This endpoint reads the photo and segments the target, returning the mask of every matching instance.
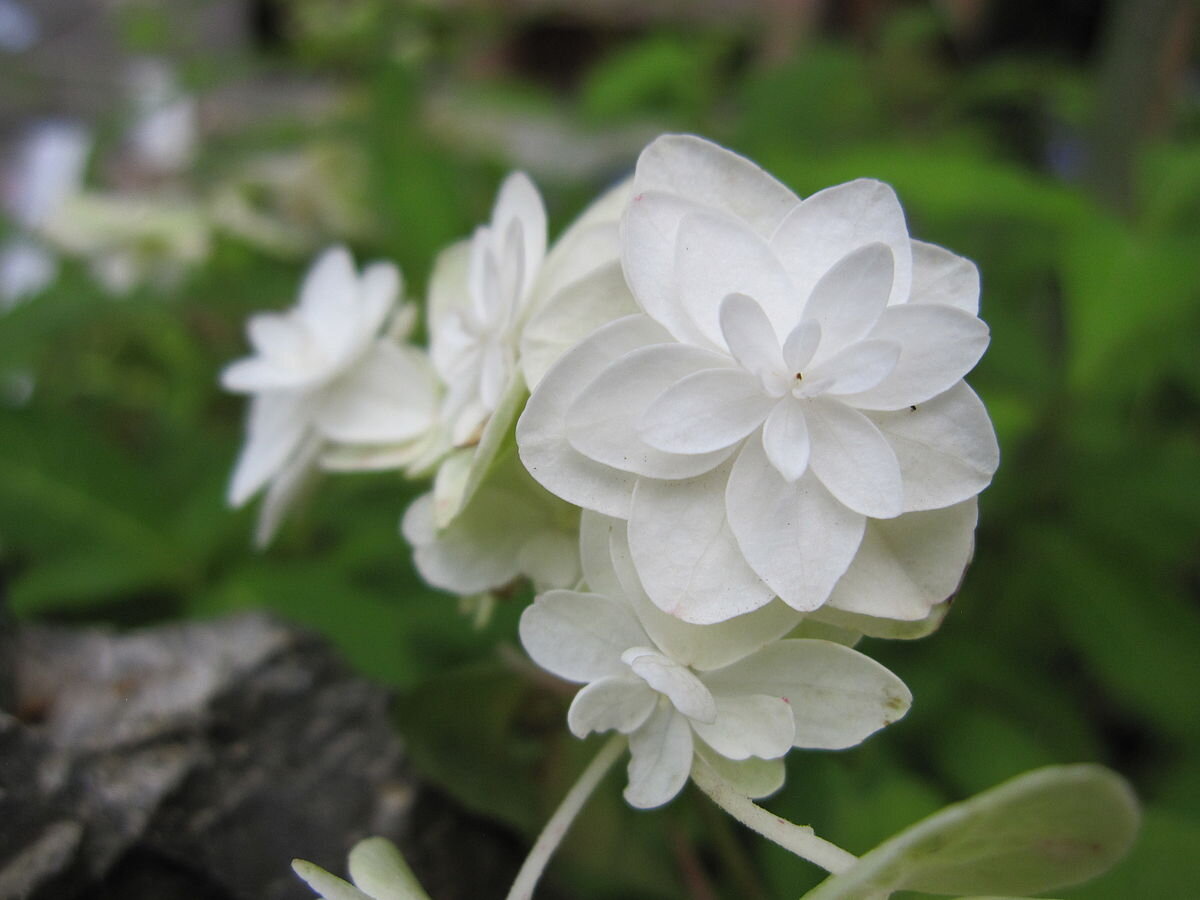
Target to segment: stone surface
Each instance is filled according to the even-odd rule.
[[[370,833],[395,839],[436,900],[501,896],[521,857],[508,835],[472,819],[413,777],[388,715],[386,691],[350,673],[322,640],[262,616],[241,616],[220,621],[170,625],[121,635],[99,630],[26,627],[11,632],[5,644],[9,705],[0,715],[0,900],[116,900],[296,900],[313,895],[289,871],[292,857],[306,858],[341,873],[349,846]]]

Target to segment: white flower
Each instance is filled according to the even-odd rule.
[[[659,607],[690,622],[711,623],[754,610],[777,596],[799,611],[811,611],[825,604],[873,617],[919,620],[953,592],[971,553],[976,494],[989,482],[999,457],[987,412],[962,379],[986,348],[989,331],[977,317],[978,277],[973,264],[941,248],[911,240],[895,193],[879,182],[861,180],[823,191],[802,201],[752,163],[699,138],[668,135],[642,153],[621,232],[623,272],[641,312],[609,323],[572,349],[546,374],[531,398],[516,431],[523,462],[551,492],[584,507],[628,520],[632,558],[646,591]]]
[[[897,678],[880,665],[842,644],[810,639],[778,640],[798,623],[800,615],[776,602],[748,615],[716,625],[692,626],[662,612],[645,596],[626,550],[624,523],[585,512],[580,548],[591,593],[552,591],[542,595],[521,615],[520,640],[535,662],[562,678],[585,684],[571,704],[567,722],[576,736],[614,729],[629,735],[631,757],[626,798],[634,807],[655,807],[668,801],[684,786],[697,753],[747,796],[764,796],[780,787],[784,774],[782,758],[791,747],[838,749],[854,745],[906,712],[912,696]]]
[[[406,511],[402,524],[402,534],[414,550],[414,563],[422,576],[430,585],[464,596],[501,589],[520,576],[529,577],[537,590],[573,586],[580,580],[578,541],[579,510],[548,493],[529,477],[513,453],[502,458],[465,506],[449,524],[439,530],[435,491],[419,496]]]
[[[522,173],[512,173],[501,186],[490,224],[477,228],[466,250],[465,284],[439,279],[431,289],[431,357],[447,391],[442,412],[455,445],[475,444],[491,414],[495,411],[515,372],[519,338],[533,284],[544,259],[546,247],[546,217],[541,198],[531,180]],[[444,271],[462,270],[445,262],[438,267]]]
[[[129,148],[137,162],[156,173],[174,173],[182,171],[191,163],[196,152],[198,124],[197,104],[195,99],[183,91],[173,67],[164,59],[144,58],[132,61],[126,74],[129,99],[133,116],[126,138]]]
[[[383,837],[372,837],[361,841],[351,849],[348,862],[353,885],[306,861],[294,859],[292,866],[297,875],[325,900],[430,900],[396,846]]]
[[[394,265],[375,262],[358,275],[348,250],[333,247],[318,258],[306,276],[297,306],[286,312],[258,314],[249,321],[248,332],[256,354],[232,364],[221,375],[225,389],[252,395],[247,440],[234,472],[229,493],[230,504],[240,506],[267,483],[281,478],[281,494],[291,497],[294,485],[302,480],[297,464],[309,468],[324,443],[391,444],[421,439],[436,420],[437,382],[426,357],[418,348],[398,344],[380,333],[401,289],[400,274]]]

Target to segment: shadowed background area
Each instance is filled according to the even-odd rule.
[[[554,236],[599,191],[626,174],[644,143],[664,130],[701,133],[751,158],[801,194],[864,175],[895,186],[915,237],[944,244],[979,263],[992,347],[969,380],[990,408],[1002,446],[1002,468],[982,498],[976,557],[943,628],[930,639],[863,646],[913,688],[914,708],[905,720],[853,751],[790,753],[788,786],[768,806],[857,853],[941,806],[1028,769],[1053,762],[1100,761],[1129,777],[1146,805],[1144,831],[1132,854],[1107,877],[1062,895],[1089,900],[1194,898],[1200,879],[1200,652],[1200,364],[1200,94],[1195,2],[710,0],[651,3],[626,0],[0,0],[0,163],[3,167],[0,273],[0,587],[9,620],[130,627],[262,609],[328,635],[353,668],[396,690],[395,720],[416,770],[464,806],[528,842],[593,750],[562,727],[570,690],[533,673],[514,639],[523,587],[480,624],[418,580],[396,525],[417,488],[389,473],[325,479],[265,553],[252,551],[253,512],[227,510],[223,496],[242,430],[242,402],[218,391],[219,368],[243,354],[246,315],[289,305],[308,259],[333,241],[402,265],[410,296],[421,298],[435,253],[485,219],[503,173],[524,168],[544,190]],[[744,834],[693,792],[651,815],[624,807],[616,775],[580,820],[547,880],[576,898],[796,897],[819,879],[812,867]],[[49,127],[80,135],[81,171],[70,190],[85,199],[69,229],[51,228],[27,197],[29,146]]]

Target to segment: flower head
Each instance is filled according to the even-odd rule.
[[[520,628],[521,641],[535,662],[562,678],[584,684],[569,709],[568,724],[577,736],[613,729],[629,735],[631,755],[626,799],[636,807],[654,807],[669,801],[686,782],[697,753],[751,796],[770,794],[783,783],[783,757],[792,746],[833,749],[851,746],[905,713],[911,698],[903,683],[880,665],[842,644],[810,639],[778,640],[798,624],[801,615],[777,602],[748,615],[718,625],[692,626],[662,612],[646,597],[630,561],[623,522],[585,513],[580,548],[590,593],[561,590],[544,593],[523,613]]]
[[[525,465],[548,489],[581,506],[628,520],[632,562],[655,604],[689,621],[708,624],[748,612],[778,596],[797,610],[810,611],[828,602],[861,614],[918,620],[953,591],[970,554],[976,494],[989,482],[998,457],[987,412],[962,379],[987,346],[988,328],[977,318],[978,280],[973,264],[940,248],[911,240],[895,194],[883,183],[862,180],[828,189],[802,201],[752,163],[698,138],[668,135],[643,151],[621,229],[622,269],[640,312],[605,325],[564,355],[537,387],[517,428]]]
[[[399,271],[389,263],[374,263],[359,275],[347,250],[335,247],[320,256],[307,274],[296,306],[284,313],[263,313],[252,317],[247,328],[256,354],[228,366],[221,376],[227,390],[252,394],[247,440],[234,472],[229,497],[231,504],[240,506],[267,483],[279,478],[292,485],[297,479],[297,463],[314,464],[319,449],[327,443],[377,445],[420,440],[436,420],[437,382],[424,353],[380,333],[401,289]]]

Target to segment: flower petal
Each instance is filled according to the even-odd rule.
[[[899,464],[890,444],[869,419],[857,410],[836,401],[817,399],[807,402],[805,409],[811,445],[809,465],[812,472],[838,501],[856,512],[875,518],[888,518],[899,514],[903,507],[903,487]]]
[[[879,385],[860,394],[846,395],[845,401],[861,409],[892,410],[923,402],[949,389],[974,366],[988,345],[989,333],[987,325],[974,316],[949,306],[911,303],[888,308],[870,333],[869,338],[899,342],[902,354],[893,372]]]
[[[643,725],[655,709],[659,695],[643,681],[626,675],[605,677],[588,684],[577,693],[568,710],[568,727],[575,736],[582,739],[592,732],[614,730],[627,734]]]
[[[630,602],[641,624],[656,645],[677,662],[699,671],[718,668],[738,660],[787,633],[800,622],[802,614],[776,599],[756,610],[723,622],[705,625],[691,624],[660,610],[645,593],[633,564],[628,545],[626,522],[611,519],[609,528],[612,564],[620,583],[618,589]]]
[[[627,769],[629,782],[623,796],[634,807],[646,809],[664,805],[677,794],[689,777],[693,755],[692,731],[687,718],[668,704],[658,707],[643,726],[632,733],[629,739],[631,759]]]
[[[817,322],[821,327],[821,343],[817,363],[859,340],[872,328],[887,304],[895,278],[893,254],[887,244],[871,243],[850,252],[835,263],[817,282],[804,307],[803,320]]]
[[[628,648],[646,645],[648,639],[628,606],[603,596],[554,589],[541,595],[522,614],[519,627],[521,641],[527,653],[538,665],[569,681],[589,682],[610,676],[627,677],[629,671],[620,657]]]
[[[400,297],[403,286],[403,281],[399,268],[392,263],[380,261],[372,263],[365,267],[359,281],[359,307],[356,317],[360,341],[366,342],[378,335],[384,322],[396,301]]]
[[[321,900],[374,900],[371,896],[358,889],[342,879],[333,875],[310,862],[303,860],[293,860],[292,867],[298,877],[320,896]]]
[[[343,246],[333,246],[318,256],[308,271],[301,287],[297,310],[314,342],[327,360],[343,360],[357,333],[358,301],[358,278],[350,252]]]
[[[683,308],[679,300],[676,278],[676,245],[680,223],[684,217],[703,208],[678,196],[654,192],[636,193],[625,212],[620,225],[621,260],[627,284],[641,309],[680,342],[706,347],[710,343]]]
[[[571,446],[589,459],[616,468],[655,478],[684,478],[708,471],[730,454],[724,448],[737,439],[688,455],[669,452],[651,446],[642,438],[639,427],[645,411],[657,405],[656,398],[697,371],[732,364],[723,354],[675,343],[636,348],[608,366],[580,392],[566,413],[566,434]],[[744,372],[730,368],[729,373],[749,378]]]
[[[899,343],[883,340],[864,340],[851,345],[813,367],[807,377],[812,387],[806,390],[805,384],[798,382],[795,389],[798,396],[817,396],[821,394],[839,395],[856,394],[876,386],[894,371],[901,353]]]
[[[535,312],[522,331],[520,363],[526,382],[531,390],[535,388],[547,371],[571,347],[610,321],[639,312],[637,305],[627,287],[619,262],[615,260],[566,285],[555,293]]]
[[[766,372],[779,372],[786,368],[777,335],[759,303],[745,294],[733,293],[724,298],[719,309],[720,329],[726,345],[733,356],[746,371],[756,375]]]
[[[845,611],[877,617],[912,621],[926,618],[933,607],[954,595],[972,555],[978,502],[973,498],[945,509],[906,513],[893,519],[869,521],[858,554],[829,599],[830,604]]]
[[[791,209],[800,202],[795,194],[751,161],[696,135],[662,135],[644,149],[637,162],[634,192],[659,191],[686,197],[698,204],[738,216],[762,237],[769,237]]]
[[[701,761],[715,771],[717,775],[739,793],[751,799],[760,799],[775,793],[783,786],[786,778],[786,767],[782,756],[771,759],[763,759],[753,756],[743,760],[735,761],[716,752],[701,742],[695,745],[695,753],[698,758],[697,763]]]
[[[626,595],[615,568],[610,543],[611,536],[618,528],[623,538],[625,526],[624,521],[587,510],[583,510],[580,520],[579,551],[584,583],[590,592],[614,598]],[[648,632],[653,640],[653,633]]]
[[[908,303],[933,304],[954,307],[972,315],[978,315],[979,309],[980,280],[977,267],[973,262],[937,245],[912,240],[913,267],[912,286]]]
[[[778,695],[756,694],[716,695],[717,715],[711,724],[692,720],[692,728],[701,739],[719,754],[733,760],[742,760],[751,757],[770,759],[781,757],[793,746],[796,727],[791,706]]]
[[[719,320],[719,311],[723,301],[729,294],[740,293],[753,298],[761,307],[776,333],[776,346],[800,319],[802,297],[797,295],[785,271],[769,245],[740,221],[728,216],[707,212],[697,212],[684,217],[680,224],[676,240],[674,275],[679,303],[709,343],[720,348],[724,343]]]
[[[911,279],[911,247],[904,215],[893,189],[884,183],[868,179],[860,179],[825,189],[807,198],[788,215],[771,238],[772,246],[778,253],[802,298],[808,297],[819,279],[846,255],[870,243],[884,243],[893,251],[895,269],[889,304],[902,303],[908,295]]]
[[[879,663],[848,647],[830,641],[799,639],[775,642],[740,662],[704,676],[705,681],[719,698],[738,693],[764,694],[787,700],[795,722],[794,746],[815,749],[841,749],[858,744],[870,734],[903,716],[911,703],[911,693],[899,679]]]
[[[822,329],[818,322],[810,319],[801,321],[787,336],[782,347],[786,370],[793,375],[803,370],[812,360],[822,340]]]
[[[318,436],[310,434],[268,483],[267,490],[258,511],[254,537],[255,547],[261,550],[269,545],[287,513],[298,499],[314,482],[318,473],[317,460],[324,447],[324,443]]]
[[[744,559],[783,601],[799,611],[812,611],[826,601],[836,582],[848,568],[861,539],[865,518],[835,500],[810,471],[793,483],[786,482],[768,461],[760,441],[747,441],[733,466],[726,495],[729,523]]]
[[[725,510],[725,489],[730,469],[728,463],[696,478],[675,481],[642,479],[636,484],[630,513],[628,531],[631,556],[646,593],[657,607],[687,622],[706,625],[747,613],[767,604],[773,596],[772,590],[749,568],[730,527]]]
[[[794,398],[786,397],[778,402],[766,420],[762,434],[763,448],[769,461],[786,481],[793,482],[802,476],[807,469],[810,452],[808,429],[803,410],[805,405]]]
[[[628,517],[635,476],[590,459],[571,447],[566,435],[566,412],[586,386],[611,363],[633,349],[663,341],[667,336],[663,329],[646,316],[637,315],[623,318],[603,327],[572,349],[549,370],[529,399],[516,427],[516,436],[521,459],[531,475],[552,493],[577,506],[620,517]]]
[[[716,715],[716,708],[713,697],[701,681],[685,667],[658,651],[645,647],[637,647],[626,650],[621,660],[652,688],[667,697],[676,708],[691,719],[702,721],[712,721]]]
[[[659,394],[637,420],[637,435],[650,446],[667,454],[707,455],[731,446],[757,429],[778,401],[764,393],[761,383],[756,377],[741,369],[722,368],[702,370],[684,377]],[[658,474],[642,470],[640,474]]]
[[[520,234],[521,270],[524,274],[523,284],[518,291],[518,296],[527,295],[529,285],[545,257],[547,226],[545,209],[539,192],[528,175],[522,172],[513,172],[505,178],[498,193],[493,210],[492,227],[496,236],[503,238],[509,234],[512,223],[520,223]]]
[[[247,436],[233,473],[227,499],[230,506],[239,507],[276,475],[300,446],[308,429],[311,407],[308,396],[294,392],[270,392],[256,395],[252,398],[247,420]]]
[[[981,401],[965,382],[959,382],[952,388],[915,408],[906,408],[892,412],[872,412],[867,415],[888,441],[897,455],[904,485],[904,511],[941,508],[957,503],[979,493],[989,484],[999,462],[999,449],[989,416]]]
[[[344,443],[386,443],[410,440],[433,426],[437,411],[437,379],[427,358],[420,350],[380,339],[362,360],[348,373],[321,394],[316,408],[315,425],[329,439]]]

